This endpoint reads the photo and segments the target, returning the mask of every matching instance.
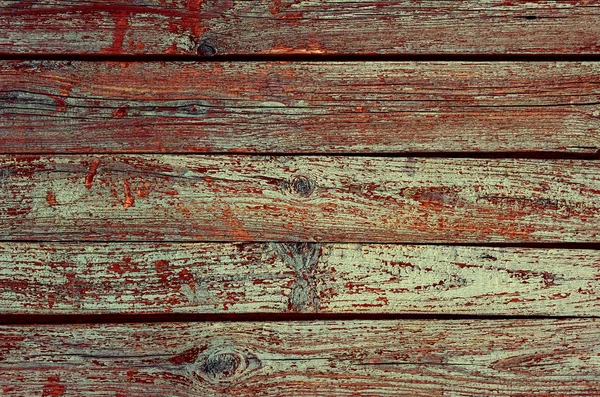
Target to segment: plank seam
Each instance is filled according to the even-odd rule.
[[[544,242],[533,243],[505,242],[507,243],[493,242],[480,243],[462,242],[451,243],[447,242],[426,242],[392,241],[388,242],[374,241],[347,242],[345,241],[309,241],[299,240],[292,243],[346,244],[383,245],[403,246],[407,245],[412,246],[438,246],[461,247],[506,248],[558,249],[571,250],[600,250],[600,243],[585,243],[581,242],[559,243],[554,242],[542,243]],[[241,241],[233,240],[229,241],[221,240],[153,240],[149,239],[143,240],[121,240],[73,239],[63,240],[41,239],[0,239],[0,243],[7,244],[71,244],[84,243],[90,245],[116,244],[131,245],[164,244],[256,244],[279,243],[291,243],[290,241],[284,240],[263,240]]]
[[[8,53],[0,53],[0,60],[78,61],[101,62],[221,62],[271,62],[275,61],[288,62],[308,61],[313,62],[347,62],[406,61],[453,62],[548,62],[553,61],[562,62],[596,62],[600,61],[600,54],[554,54],[550,53],[530,54],[410,54],[333,54],[326,55],[310,54],[286,54],[228,55],[216,55],[212,56],[190,55],[146,54],[128,54],[114,55],[92,54],[66,54],[48,53],[30,54]]]
[[[174,155],[190,157],[224,156],[239,157],[255,157],[259,156],[276,157],[322,157],[333,156],[337,157],[392,158],[431,158],[476,159],[528,159],[551,160],[600,160],[600,147],[581,147],[589,152],[576,152],[572,153],[547,151],[549,152],[525,151],[495,152],[401,152],[394,153],[386,152],[352,152],[348,153],[342,152],[268,152],[228,151],[200,152],[170,151],[166,152],[154,151],[112,151],[104,152],[98,151],[38,152],[0,152],[0,156],[74,156],[95,155],[100,156],[123,155]]]
[[[251,322],[292,322],[315,321],[361,321],[404,320],[408,321],[417,320],[437,321],[441,320],[464,321],[472,320],[476,321],[487,320],[548,320],[555,319],[559,320],[578,319],[599,319],[600,315],[589,316],[531,315],[478,315],[425,313],[421,314],[406,313],[267,313],[220,314],[204,313],[165,313],[163,314],[100,314],[38,315],[22,315],[16,314],[0,315],[0,325],[51,324],[109,324],[132,323],[155,323],[230,322],[242,323]]]

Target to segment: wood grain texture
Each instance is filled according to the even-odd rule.
[[[282,156],[216,156],[127,155],[101,156],[72,155],[68,156],[0,156],[0,219],[5,225],[0,231],[0,239],[84,240],[222,241],[415,242],[599,242],[597,224],[600,217],[600,169],[597,161],[569,160],[481,159]]]
[[[600,331],[596,319],[573,319],[569,320],[423,321],[347,321],[268,323],[171,323],[94,325],[0,326],[0,388],[6,396],[40,395],[53,396],[213,396],[431,396],[597,396],[600,392]]]
[[[600,313],[600,252],[591,250],[526,249],[477,247],[302,243],[224,244],[70,244],[6,243],[0,245],[0,314],[80,314],[249,313],[421,313],[448,314],[596,316]]]
[[[104,152],[179,152],[353,153],[358,152],[398,153],[407,152],[552,152],[597,153],[600,147],[600,66],[596,63],[563,62],[471,63],[443,62],[384,62],[292,63],[270,62],[230,63],[112,63],[40,61],[2,61],[0,65],[0,148],[3,153]]]
[[[1,240],[87,240],[218,241],[419,242],[599,242],[597,225],[600,217],[600,169],[597,161],[571,160],[405,158],[313,156],[224,156],[120,155],[108,156],[65,155],[61,156],[0,156],[0,219],[4,225],[0,232]]]
[[[82,0],[75,2],[64,0],[20,1],[3,0],[0,4],[0,53],[9,54],[198,54],[208,56],[219,54],[454,54],[532,54],[545,53],[568,54],[596,54],[600,52],[600,32],[597,28],[599,2],[595,0],[534,1],[474,0],[443,1],[341,1],[319,0],[308,1],[286,0],[209,0],[205,1],[115,0],[100,2]]]

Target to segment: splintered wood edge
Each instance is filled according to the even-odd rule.
[[[227,314],[264,313],[428,313],[436,314],[596,316],[599,308],[600,252],[592,250],[543,249],[359,244],[280,243],[220,244],[209,243],[182,244],[2,243],[0,248],[0,314],[131,314],[204,313]]]
[[[463,396],[516,395],[541,396],[590,396],[600,392],[600,330],[596,319],[519,320],[438,321],[409,320],[395,321],[221,322],[186,323],[93,324],[36,326],[0,326],[0,388],[6,396],[43,395],[48,396],[102,394],[129,396],[281,396],[283,391],[291,396],[396,396],[400,393],[417,396],[450,394]]]
[[[479,152],[560,153],[570,155],[597,155],[600,145],[598,91],[600,67],[594,62],[294,62],[230,62],[188,63],[124,62],[27,61],[0,61],[0,146],[4,153],[117,152],[176,153],[244,152],[275,153],[368,153]]]
[[[67,2],[59,0],[46,0],[33,2],[2,2],[0,13],[0,54],[98,54],[111,55],[130,54],[214,56],[219,55],[247,55],[418,54],[599,54],[600,31],[596,28],[598,1],[533,3],[529,2],[508,2],[499,0],[437,1],[419,1],[409,5],[397,2],[339,1],[284,2],[267,0],[253,1],[222,1],[208,2],[176,0],[167,4],[158,0],[141,3],[131,0],[119,1],[117,5],[89,1]]]

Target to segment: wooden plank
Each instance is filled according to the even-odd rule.
[[[0,384],[5,396],[41,395],[188,396],[396,396],[400,395],[421,396],[594,396],[600,395],[600,330],[597,319],[447,321],[355,321],[178,323],[26,326],[0,326]]]
[[[384,242],[599,242],[598,227],[600,216],[600,169],[596,161],[573,160],[416,158],[309,156],[227,156],[117,155],[111,156],[64,155],[60,156],[0,156],[1,183],[0,200],[1,240],[56,240],[247,241]]]
[[[0,65],[0,147],[2,153],[97,152],[215,152],[340,153],[363,152],[397,153],[416,152],[558,152],[597,153],[600,147],[599,117],[600,67],[597,63],[532,62],[506,63],[411,62],[243,63],[112,63],[40,61],[2,61]]]
[[[597,316],[600,311],[600,250],[527,249],[476,247],[346,244],[287,243],[239,244],[218,243],[168,244],[70,244],[0,243],[0,314],[82,314],[245,313],[425,313],[448,314]]]
[[[600,32],[597,28],[599,2],[595,0],[562,0],[549,2],[489,0],[425,1],[421,0],[380,2],[373,1],[287,0],[170,1],[154,0],[112,0],[108,2],[55,0],[27,1],[3,0],[0,4],[0,53],[9,54],[197,54],[206,56],[240,54],[452,54],[460,53],[479,54],[597,54],[600,50]]]

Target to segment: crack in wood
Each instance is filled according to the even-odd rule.
[[[36,115],[46,117],[59,117],[75,119],[82,118],[89,119],[111,119],[157,117],[171,117],[177,119],[185,119],[189,122],[198,119],[203,119],[207,114],[209,108],[215,107],[205,100],[190,98],[191,99],[175,98],[168,100],[157,100],[153,101],[147,100],[125,99],[117,97],[92,97],[78,96],[71,93],[67,95],[58,93],[36,92],[25,90],[11,90],[9,91],[0,91],[0,114],[8,114],[12,111],[24,112],[31,116]]]
[[[575,211],[567,204],[566,200],[562,200],[545,198],[534,198],[510,196],[490,195],[480,195],[478,199],[486,200],[496,205],[501,205],[501,203],[526,206],[528,205],[545,210],[565,210],[570,213]]]

